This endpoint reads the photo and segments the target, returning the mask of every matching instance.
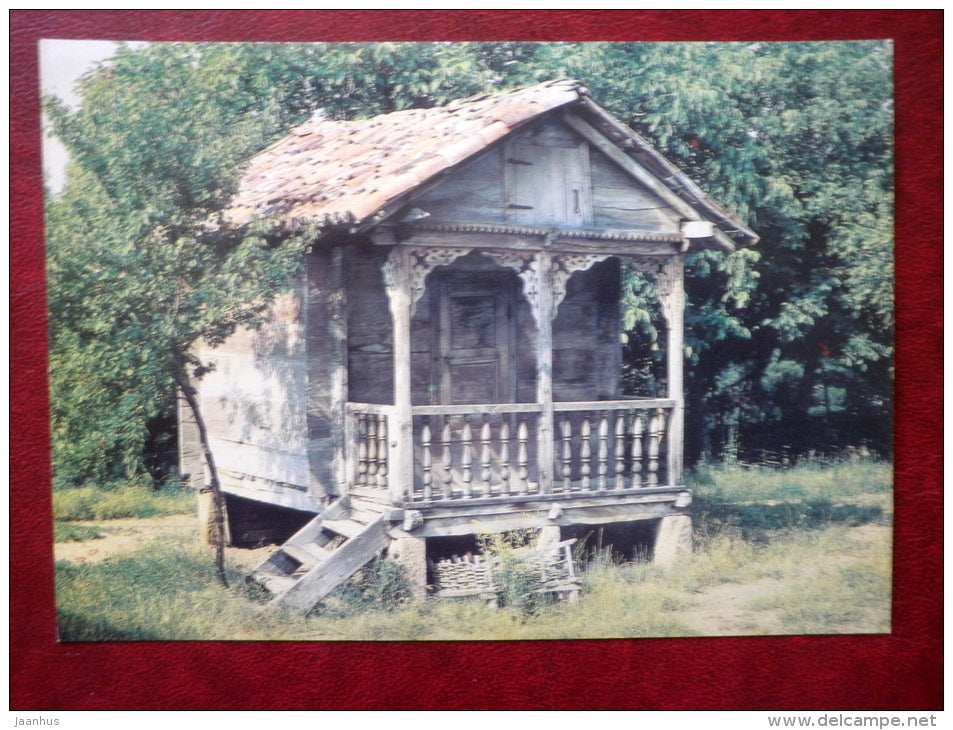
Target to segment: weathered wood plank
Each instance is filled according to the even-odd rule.
[[[364,529],[365,525],[351,519],[329,520],[325,519],[322,523],[322,528],[336,533],[343,536],[350,538],[354,537]]]
[[[508,403],[506,404],[479,404],[457,405],[423,405],[413,406],[412,410],[413,416],[422,416],[445,415],[453,416],[466,415],[494,415],[510,413],[539,413],[543,409],[540,403]]]
[[[668,204],[681,215],[692,219],[702,217],[689,204],[679,198],[656,179],[654,175],[639,164],[598,131],[580,118],[570,113],[563,115],[564,121],[571,127],[582,135],[586,140],[607,157],[631,175],[650,191]]]
[[[331,451],[330,467],[332,482],[329,486],[331,493],[337,495],[345,493],[350,479],[346,454],[347,422],[346,406],[349,392],[348,380],[347,319],[347,292],[344,275],[344,253],[342,247],[335,247],[331,254],[330,266],[327,276],[327,320],[326,324],[328,341],[326,354],[328,375],[329,405],[327,417],[331,428],[329,444]],[[322,494],[325,490],[320,485],[320,474],[312,463],[311,476],[316,482],[312,487],[313,493]],[[322,383],[309,378],[309,392],[324,387]],[[322,353],[316,352],[309,355],[309,364],[321,357]],[[319,322],[308,321],[309,328],[319,326]],[[309,414],[313,420],[316,414]]]
[[[684,407],[683,383],[684,379],[684,310],[685,296],[683,278],[683,257],[678,257],[670,263],[672,283],[663,305],[667,321],[667,344],[668,396],[676,402],[669,416],[667,427],[667,460],[669,485],[676,486],[683,483]]]
[[[464,169],[447,177],[438,185],[416,199],[414,205],[430,214],[431,220],[454,220],[462,217],[477,221],[504,222],[503,154],[501,149],[497,148],[489,152]]]
[[[552,279],[552,255],[546,251],[538,253],[539,280],[538,305],[539,317],[536,348],[537,356],[537,401],[542,407],[537,422],[537,472],[540,488],[543,493],[549,492],[552,487],[554,463],[553,368],[553,316],[554,305]]]
[[[350,539],[335,551],[334,555],[311,570],[292,587],[278,598],[282,604],[301,611],[309,611],[339,585],[370,560],[389,543],[390,538],[386,531],[386,522],[381,518]]]
[[[405,446],[412,443],[412,389],[410,344],[411,328],[410,255],[406,248],[397,247],[389,255],[386,279],[387,292],[393,325],[394,348],[393,357],[393,415],[388,419],[389,451],[387,458],[390,472],[389,481],[391,495],[394,500],[400,500],[413,486],[413,464],[412,453]]]
[[[308,545],[301,545],[287,544],[282,546],[281,550],[302,564],[305,569],[309,569],[323,560],[330,556],[333,553],[313,543]]]
[[[573,411],[585,411],[639,409],[670,408],[674,407],[678,401],[674,398],[658,399],[651,399],[634,398],[628,399],[597,401],[554,402],[554,410],[558,412]]]
[[[469,220],[445,224],[450,228],[457,227],[468,228],[473,230],[429,230],[424,226],[415,228],[405,243],[419,246],[473,250],[488,249],[533,252],[539,250],[546,235],[553,233],[551,226],[547,230],[531,228],[532,233],[520,232],[519,227],[480,225]],[[602,231],[591,229],[574,229],[567,226],[561,236],[558,230],[548,249],[555,253],[599,253],[625,255],[636,253],[643,255],[671,255],[679,251],[681,242],[672,240],[674,235],[671,231],[656,231],[641,229],[618,229],[612,232],[613,237],[604,236]]]
[[[393,396],[393,368],[392,364],[393,328],[382,272],[382,268],[388,252],[375,247],[352,247],[346,251],[344,268],[347,297],[348,383],[350,400],[377,403],[391,403]]]
[[[667,187],[658,181],[656,177],[644,167],[620,149],[600,132],[572,113],[566,111],[562,118],[571,128],[578,132],[594,146],[669,205],[681,216],[691,220],[703,220],[707,218],[691,205],[680,198]],[[724,232],[716,228],[713,235],[726,250],[734,250],[734,244]]]

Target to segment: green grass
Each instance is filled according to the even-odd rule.
[[[82,542],[97,539],[102,539],[107,531],[100,526],[58,521],[54,523],[54,542]]]
[[[669,570],[646,562],[615,564],[604,554],[583,572],[583,594],[576,603],[541,601],[492,609],[479,600],[433,599],[418,604],[400,599],[401,572],[387,560],[370,566],[309,616],[264,606],[261,595],[244,585],[239,551],[229,551],[230,590],[222,590],[215,579],[210,548],[199,545],[198,532],[156,540],[136,552],[98,562],[56,563],[60,637],[66,641],[190,639],[329,640],[488,640],[687,636],[707,633],[696,617],[735,611],[734,633],[824,633],[889,631],[891,587],[890,472],[888,465],[855,463],[776,470],[738,468],[710,470],[697,491],[697,550]],[[712,608],[708,604],[720,589],[755,587],[758,592]],[[97,502],[100,515],[113,500]]]
[[[94,487],[71,488],[53,491],[53,518],[58,521],[96,521],[127,518],[146,518],[165,515],[190,513],[196,510],[196,496],[194,491],[185,489],[157,490],[139,486],[131,486],[124,489],[101,489]]]
[[[841,460],[806,462],[793,467],[785,468],[761,466],[707,466],[694,469],[687,480],[697,493],[712,501],[743,503],[800,500],[825,500],[837,502],[861,499],[865,501],[874,500],[885,505],[892,494],[893,482],[892,467],[890,463],[857,458],[849,458]]]

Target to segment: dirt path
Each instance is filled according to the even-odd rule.
[[[98,531],[100,537],[83,541],[58,542],[54,544],[54,559],[59,560],[96,563],[113,556],[128,554],[159,538],[174,538],[199,540],[199,522],[197,517],[191,513],[142,519],[122,519],[94,522],[78,522],[73,524],[88,526]],[[258,550],[226,549],[230,561],[241,568],[252,567],[264,559],[270,548]]]
[[[124,554],[134,551],[148,542],[162,536],[188,536],[189,532],[197,530],[197,520],[194,515],[183,514],[141,519],[122,519],[93,522],[81,522],[73,523],[79,526],[88,526],[98,531],[100,537],[79,542],[75,541],[54,543],[54,556],[56,560],[67,560],[73,562],[98,562],[112,556]]]
[[[690,626],[692,630],[703,636],[714,636],[762,634],[776,634],[782,631],[782,623],[778,611],[762,609],[755,610],[749,607],[763,597],[775,593],[783,587],[783,581],[773,578],[761,578],[750,582],[720,584],[705,590],[691,607],[679,612],[679,618]]]
[[[700,591],[691,606],[679,612],[679,618],[700,635],[710,636],[774,635],[785,633],[784,608],[767,608],[765,604],[778,603],[777,599],[790,590],[792,575],[783,578],[764,577],[748,581],[715,585]],[[868,633],[889,630],[890,609],[889,601],[883,605],[871,608],[865,620],[840,624],[836,627],[837,633]],[[892,528],[884,525],[868,524],[851,528],[847,533],[848,540],[873,548],[891,542]],[[825,565],[828,569],[841,567],[848,568],[858,561],[853,555],[829,555]],[[805,567],[805,572],[798,576],[801,580],[810,578],[813,573],[809,567]]]

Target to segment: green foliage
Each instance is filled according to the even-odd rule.
[[[534,530],[518,530],[505,533],[496,533],[478,536],[478,544],[481,554],[488,560],[493,561],[492,578],[496,591],[497,606],[505,608],[513,608],[524,616],[534,615],[540,606],[548,602],[547,594],[536,592],[540,586],[539,571],[525,560],[525,553],[533,548],[532,538]]]
[[[338,588],[314,610],[318,615],[344,617],[368,611],[395,611],[410,600],[410,588],[403,565],[393,560],[379,557],[369,563]]]
[[[170,640],[234,640],[256,622],[265,623],[253,604],[238,594],[224,592],[216,585],[214,570],[194,535],[187,539],[170,537],[152,542],[139,551],[96,563],[59,561],[56,565],[56,587],[58,634],[61,641]],[[234,570],[228,570],[232,580],[239,578]]]
[[[877,505],[836,504],[826,499],[801,502],[785,502],[774,504],[728,504],[700,499],[695,502],[697,527],[703,534],[716,534],[725,530],[737,529],[745,541],[762,542],[768,540],[777,530],[814,529],[842,524],[855,526],[877,521],[883,517],[883,509]]]
[[[51,99],[46,105],[56,133],[69,149],[73,165],[64,192],[49,202],[47,224],[54,483],[59,487],[128,480],[144,472],[143,454],[149,423],[173,413],[175,388],[185,381],[185,362],[200,368],[190,351],[195,342],[220,343],[239,326],[255,325],[269,302],[286,285],[298,266],[302,241],[295,237],[277,246],[262,229],[234,235],[213,225],[213,216],[230,200],[242,161],[268,141],[275,131],[274,120],[248,99],[236,100],[231,90],[232,78],[220,67],[217,75],[204,65],[223,64],[229,47],[205,47],[158,43],[139,50],[121,49],[113,61],[81,80],[82,105],[74,111]]]

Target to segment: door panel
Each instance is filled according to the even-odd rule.
[[[511,143],[508,148],[507,165],[507,214],[509,219],[519,224],[534,225],[543,224],[582,227],[592,224],[591,184],[589,172],[588,149],[584,143],[568,147],[549,147],[530,144]]]
[[[511,357],[514,347],[513,299],[515,292],[511,277],[504,274],[447,274],[439,279],[436,296],[438,332],[435,342],[434,360],[439,376],[439,396],[442,404],[502,403],[515,401],[515,375]]]

